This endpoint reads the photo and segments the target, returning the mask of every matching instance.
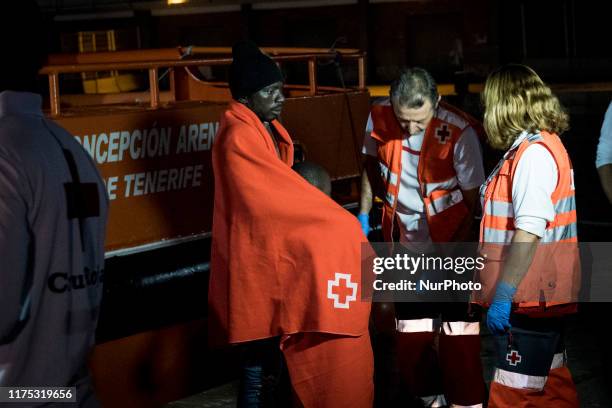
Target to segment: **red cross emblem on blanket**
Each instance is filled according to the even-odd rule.
[[[436,127],[435,136],[438,140],[440,144],[445,144],[447,139],[449,138],[451,134],[446,124],[444,124],[437,128]]]
[[[510,365],[515,366],[522,361],[522,356],[515,350],[511,350],[506,356],[506,360],[508,361]]]
[[[351,275],[335,272],[335,279],[328,280],[327,291],[327,298],[334,300],[334,308],[338,308],[349,309],[351,301],[356,301],[357,297],[357,290],[358,286],[357,283],[351,281]]]

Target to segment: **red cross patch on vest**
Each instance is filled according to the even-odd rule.
[[[446,124],[442,124],[440,127],[436,128],[435,132],[435,136],[438,140],[440,144],[445,144],[448,139],[450,138],[451,134],[452,133],[448,130],[448,126]]]

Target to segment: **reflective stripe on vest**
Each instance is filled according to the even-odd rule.
[[[484,213],[491,216],[494,215],[509,218],[513,218],[514,214],[513,207],[511,202],[497,201],[492,200],[486,202],[485,206]],[[491,208],[494,207],[494,209]]]
[[[394,207],[395,203],[395,197],[392,193],[388,192],[386,194],[386,200],[389,205],[389,206]]]
[[[488,243],[510,243],[514,234],[514,230],[502,230],[485,227],[484,230],[484,235],[483,240]]]
[[[398,174],[392,171],[383,163],[379,162],[381,176],[387,186],[391,186],[398,187],[398,178],[399,180]],[[396,206],[395,205],[395,196],[389,191],[389,187],[387,187],[386,198],[387,203],[392,207]]]
[[[542,238],[540,242],[547,243],[558,242],[570,240],[577,238],[577,228],[576,221],[568,225],[560,226],[548,229],[546,229]]]
[[[492,243],[511,243],[514,233],[514,215],[512,204],[500,201],[488,201],[485,206],[485,216],[489,217],[484,222],[483,237],[482,241]],[[554,205],[556,214],[554,221],[546,228],[540,242],[545,243],[559,242],[570,240],[577,238],[577,228],[575,210],[575,201],[573,197],[569,197]],[[565,206],[571,210],[561,212],[560,208]]]
[[[389,170],[389,169],[383,162],[379,162],[379,164],[381,172],[381,176],[386,183],[389,183],[394,186],[397,186],[398,180],[398,174]]]
[[[560,200],[556,203],[554,208],[556,213],[560,214],[569,212],[577,210],[576,209],[575,200],[573,196],[569,196],[571,197],[566,197]]]
[[[511,242],[515,231],[513,217],[494,216],[488,213],[489,219],[484,221],[483,235],[481,238],[483,242],[492,243],[505,243],[507,244]],[[574,220],[564,225],[560,225],[554,226],[555,222],[551,223],[545,230],[543,235],[540,240],[541,243],[549,243],[573,240],[577,239],[577,222]],[[574,214],[568,214],[570,218],[575,219],[575,211]],[[505,223],[507,228],[498,228]],[[555,221],[563,217],[556,216]]]
[[[458,180],[456,176],[454,176],[442,182],[434,182],[424,183],[423,187],[424,189],[425,195],[430,196],[434,191],[445,190],[451,190],[455,189],[458,185]]]
[[[440,196],[436,196],[435,191],[432,195],[432,201],[428,204],[427,209],[430,216],[439,214],[443,212],[449,208],[463,200],[463,196],[461,190],[457,189],[449,192],[447,191],[441,191],[439,195]]]

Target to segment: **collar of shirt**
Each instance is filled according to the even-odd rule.
[[[519,135],[515,140],[509,150],[512,150],[518,147],[523,140],[527,137],[529,133],[526,131],[524,131],[519,134]]]
[[[504,154],[503,158],[498,162],[496,166],[482,185],[481,185],[480,189],[481,201],[484,197],[485,190],[487,186],[497,174],[501,168],[504,162],[510,155],[530,134],[526,131],[522,131],[519,135],[515,140],[511,146]],[[481,202],[482,206],[485,204]]]
[[[504,158],[507,158],[510,153],[511,152],[518,148],[518,147],[527,137],[531,135],[529,132],[523,130],[515,140],[512,145],[507,151],[504,156]]]
[[[0,93],[0,116],[17,115],[34,115],[41,116],[43,115],[41,107],[42,105],[42,99],[40,95],[28,92],[17,92],[8,90]]]
[[[415,140],[422,139],[424,135],[424,133],[426,132],[422,131],[413,135],[412,135],[407,131],[403,133],[403,142],[408,143]]]

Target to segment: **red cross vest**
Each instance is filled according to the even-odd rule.
[[[538,134],[529,135],[518,147],[506,153],[504,157],[482,187],[483,216],[480,227],[480,252],[487,260],[478,280],[482,285],[482,290],[476,293],[478,303],[489,305],[502,272],[503,263],[515,230],[512,197],[513,178],[522,155],[529,146],[537,142],[549,150],[558,168],[558,180],[557,185],[551,196],[556,216],[552,222],[548,222],[529,269],[517,289],[514,299],[521,311],[527,313],[535,307],[544,310],[550,306],[569,305],[563,310],[574,311],[573,302],[577,301],[580,284],[580,262],[578,249],[576,207],[572,163],[558,135],[542,131]]]
[[[462,133],[467,127],[472,126],[481,137],[483,133],[480,124],[468,115],[441,101],[432,119],[426,129],[421,149],[417,172],[420,190],[423,201],[431,239],[435,242],[447,242],[451,240],[468,213],[458,182],[454,166],[454,147]],[[386,190],[386,196],[383,201],[382,231],[386,241],[393,241],[393,231],[402,171],[402,142],[405,133],[397,121],[391,105],[387,103],[373,106],[371,112],[373,127],[371,135],[378,143],[377,153],[381,174]]]

